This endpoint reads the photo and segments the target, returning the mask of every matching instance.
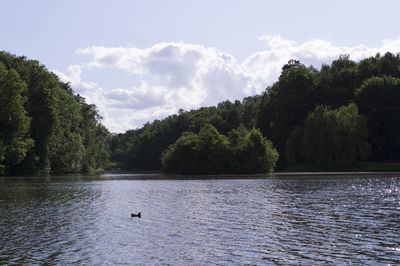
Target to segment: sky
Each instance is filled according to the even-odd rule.
[[[96,105],[103,118],[102,123],[112,132],[121,133],[175,113],[180,109],[189,110],[205,106],[212,106],[226,100],[241,100],[245,97],[260,94],[278,79],[282,67],[289,59],[297,59],[304,64],[320,68],[322,64],[329,64],[343,54],[349,54],[351,59],[357,61],[379,53],[400,53],[400,20],[398,16],[400,1],[394,0],[369,1],[347,0],[326,1],[316,0],[293,1],[245,0],[75,0],[2,0],[0,22],[0,50],[39,61],[49,70],[57,74],[62,81],[70,83],[74,91],[85,97],[87,102]]]

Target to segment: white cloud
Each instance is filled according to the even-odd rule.
[[[147,109],[157,106],[162,106],[166,104],[168,91],[163,87],[149,87],[146,82],[142,82],[141,86],[137,88],[133,87],[131,90],[123,89],[114,89],[104,94],[107,99],[106,106],[111,108],[118,109],[140,110]]]
[[[112,131],[122,132],[129,129],[141,126],[143,123],[175,113],[178,109],[182,108],[186,110],[200,107],[213,105],[225,100],[240,100],[244,97],[262,92],[266,87],[276,81],[281,71],[282,66],[290,59],[297,59],[307,65],[312,64],[317,67],[324,63],[328,64],[342,54],[350,54],[352,60],[357,60],[380,53],[390,52],[397,53],[400,46],[400,38],[395,40],[383,40],[381,47],[369,47],[365,45],[349,46],[336,46],[330,41],[316,39],[307,41],[299,44],[294,41],[285,39],[277,35],[260,36],[260,40],[266,43],[266,49],[253,54],[242,62],[238,62],[233,56],[211,47],[184,43],[159,43],[151,47],[143,49],[135,47],[110,47],[94,46],[77,50],[78,54],[92,56],[91,60],[81,65],[73,65],[68,68],[68,74],[55,71],[63,81],[70,82],[74,90],[87,98],[88,102],[96,104],[104,117],[104,124]],[[82,71],[94,71],[101,68],[118,69],[130,74],[135,81],[122,88],[102,88],[95,82],[88,82],[81,79]],[[141,84],[136,87],[131,84]]]
[[[78,93],[81,92],[86,92],[87,90],[91,90],[95,89],[98,85],[94,82],[85,82],[81,81],[82,66],[78,65],[70,65],[68,68],[69,75],[65,75],[65,74],[59,71],[53,70],[54,73],[59,76],[61,80],[65,82],[69,82],[74,90],[74,91]]]

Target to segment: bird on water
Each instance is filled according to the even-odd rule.
[[[132,213],[131,216],[132,217],[136,217],[141,218],[141,212],[140,212],[136,214]]]

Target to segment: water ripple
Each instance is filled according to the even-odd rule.
[[[340,178],[304,178],[299,179],[283,178],[279,179],[175,180],[102,180],[67,182],[4,182],[0,184],[0,264],[102,264],[106,265],[125,264],[216,264],[221,265],[244,264],[400,264],[400,177]],[[131,219],[130,213],[142,211],[142,218]]]

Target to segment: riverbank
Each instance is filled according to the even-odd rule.
[[[311,164],[297,164],[283,169],[284,172],[344,172],[342,171],[349,172],[357,172],[361,171],[366,172],[400,172],[400,162],[360,162],[353,166],[345,168],[342,167],[338,168],[318,168]]]
[[[309,165],[298,165],[294,167],[286,168],[281,171],[277,171],[269,173],[259,174],[212,174],[206,175],[196,174],[192,175],[170,174],[166,174],[160,171],[141,171],[137,170],[125,171],[118,168],[107,168],[99,170],[94,173],[66,174],[57,174],[10,176],[0,176],[0,179],[17,179],[22,180],[27,179],[32,180],[36,179],[41,180],[48,180],[52,179],[57,180],[77,181],[90,180],[106,180],[110,179],[121,180],[125,179],[132,180],[169,180],[184,179],[188,180],[213,179],[252,179],[275,178],[301,178],[314,177],[318,178],[334,176],[337,177],[376,176],[400,176],[400,163],[396,162],[383,163],[371,162],[360,163],[353,167],[346,169],[321,169],[313,167]]]
[[[234,175],[230,174],[214,175],[188,175],[166,174],[160,172],[146,173],[111,172],[100,175],[100,178],[104,179],[123,180],[191,180],[232,179],[247,179],[292,178],[319,178],[344,177],[342,178],[351,177],[369,177],[373,176],[394,177],[400,177],[400,171],[329,171],[314,171],[310,172],[306,171],[301,171],[297,172],[293,171],[282,171],[278,172],[275,172],[263,174],[250,174]]]
[[[100,176],[105,178],[122,179],[126,178],[131,179],[233,179],[245,179],[266,178],[283,177],[287,176],[291,177],[318,176],[328,176],[332,175],[336,176],[363,175],[383,175],[400,176],[400,162],[363,162],[347,168],[332,168],[328,169],[324,168],[317,168],[310,164],[298,164],[294,166],[288,167],[282,170],[269,173],[259,174],[209,174],[205,175],[201,174],[193,174],[189,175],[177,174],[167,174],[160,171],[121,170],[118,163],[113,163],[112,167],[106,168],[104,172]]]

